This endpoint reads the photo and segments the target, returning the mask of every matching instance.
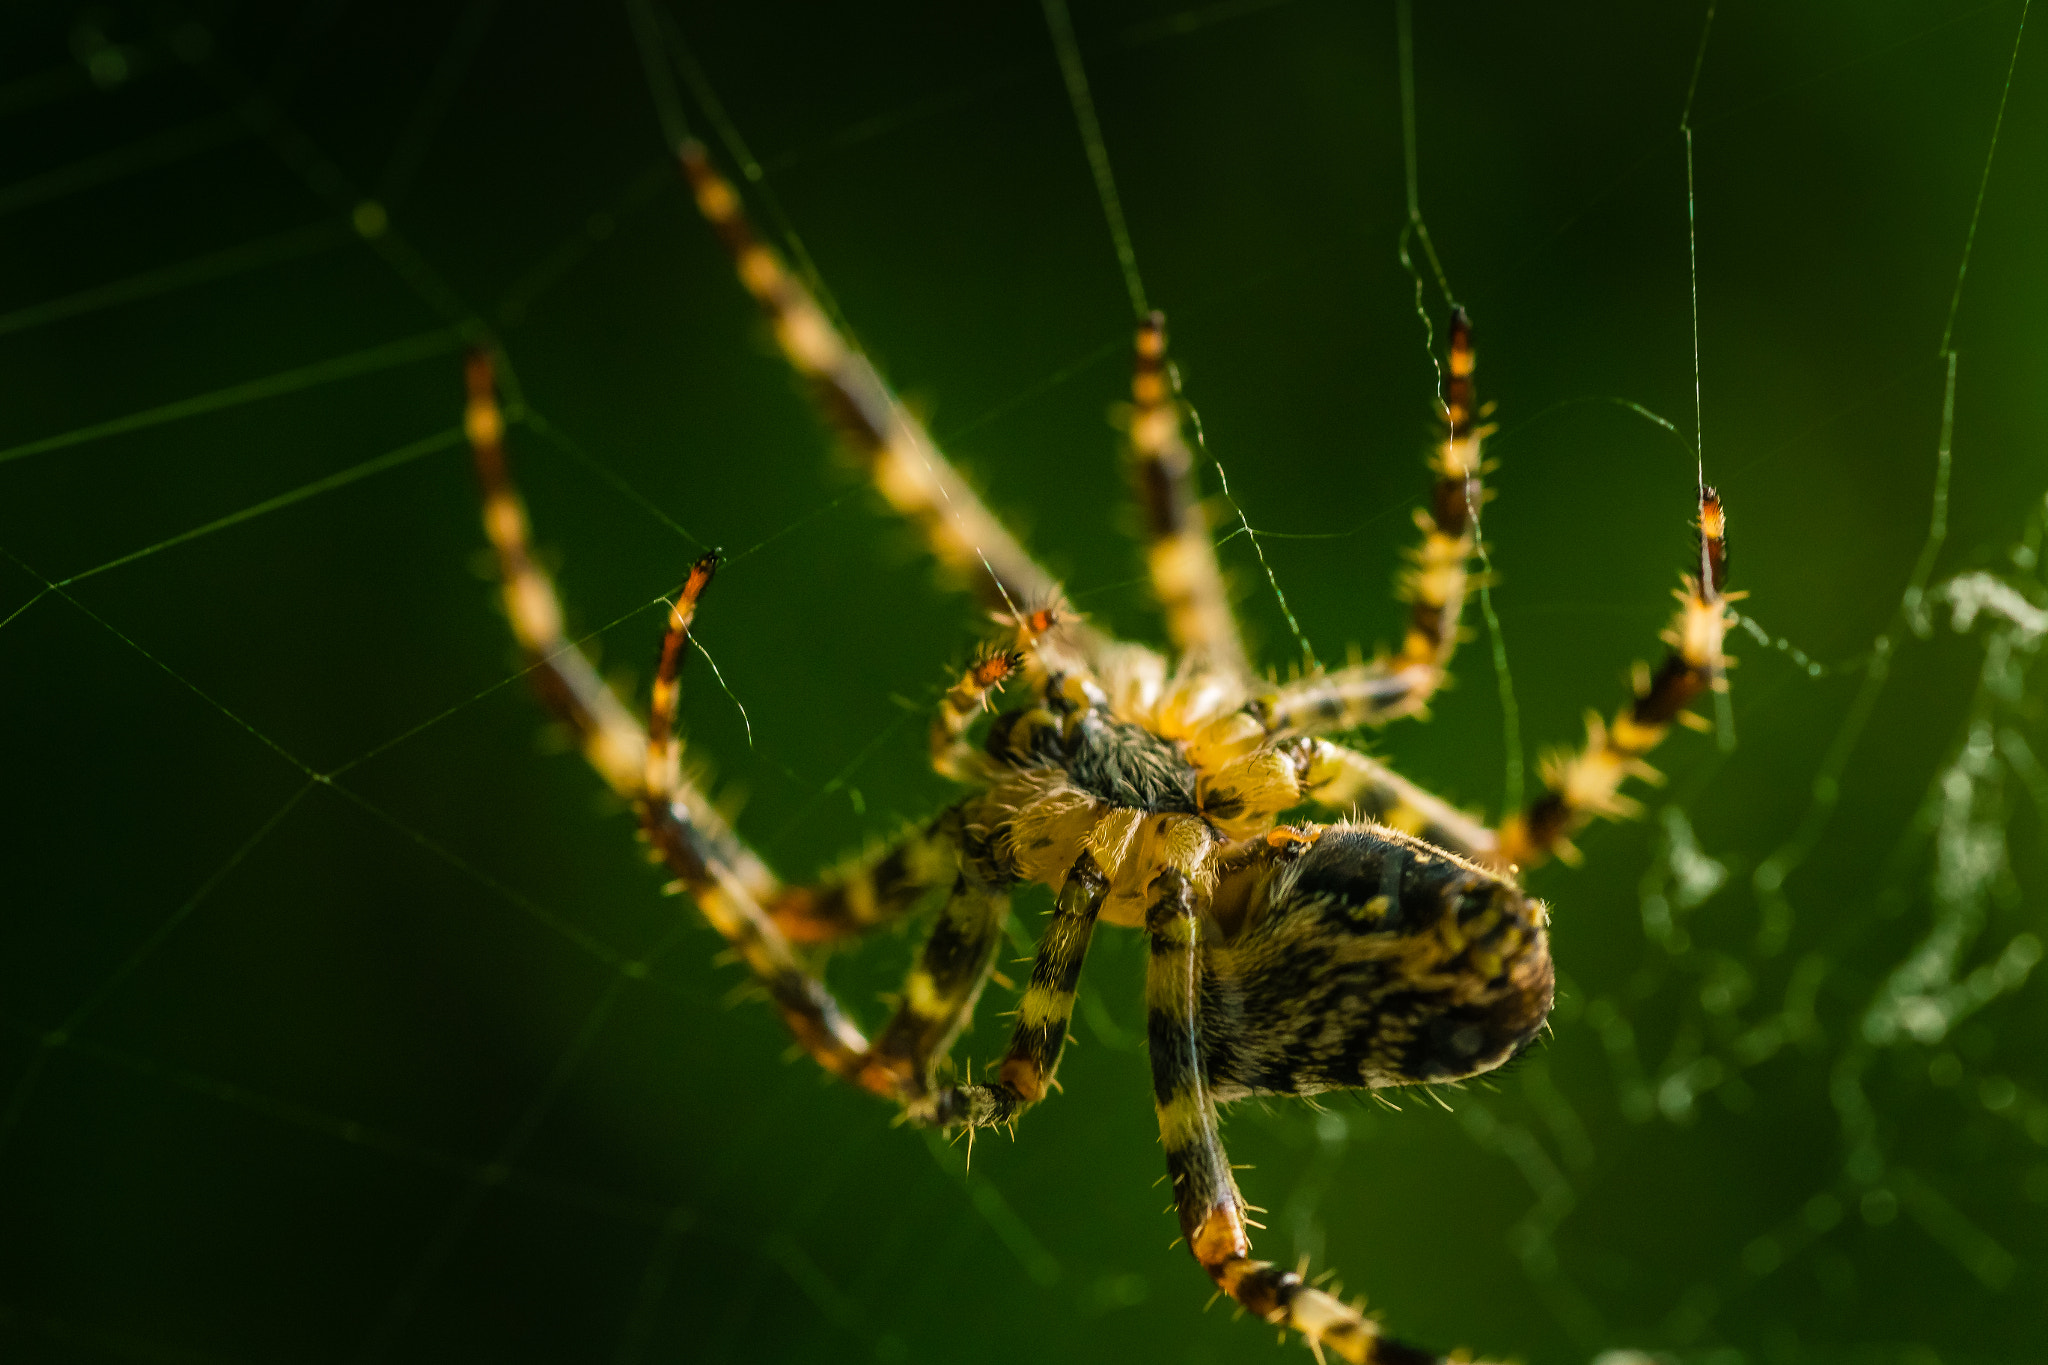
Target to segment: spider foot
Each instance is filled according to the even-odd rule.
[[[993,1085],[949,1085],[912,1100],[904,1108],[908,1121],[919,1126],[948,1129],[961,1128],[969,1130],[1011,1125],[1026,1104],[1026,1098],[1012,1085],[999,1082]]]

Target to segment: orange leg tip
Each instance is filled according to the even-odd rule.
[[[703,555],[693,564],[683,589],[678,605],[694,604],[715,575],[720,562],[719,552],[714,549]]]

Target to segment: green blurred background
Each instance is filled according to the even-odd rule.
[[[972,1161],[785,1058],[786,1038],[637,855],[630,818],[545,734],[492,597],[458,420],[462,337],[495,336],[526,403],[513,458],[574,616],[623,684],[645,683],[664,593],[705,543],[732,553],[699,632],[726,684],[693,667],[684,719],[759,847],[799,878],[949,799],[921,760],[925,708],[984,628],[827,448],[672,172],[626,8],[514,0],[401,5],[10,5],[0,48],[0,550],[5,821],[0,954],[0,1357],[37,1361],[1306,1361],[1218,1308],[1165,1217],[1143,1051],[1139,937],[1105,932],[1090,963],[1063,1095]],[[1431,1102],[1240,1105],[1226,1131],[1275,1259],[1334,1264],[1404,1338],[1553,1363],[1629,1348],[1689,1362],[2048,1360],[2048,995],[2040,975],[2044,690],[2033,663],[2048,419],[2048,67],[2022,46],[1954,327],[1953,483],[1919,611],[1900,612],[1928,531],[1944,412],[1943,336],[2021,16],[2020,5],[1723,3],[1694,105],[1704,465],[1732,508],[1735,580],[1771,645],[1738,637],[1730,751],[1681,731],[1644,820],[1589,831],[1584,869],[1541,869],[1561,973],[1554,1036],[1512,1071]],[[667,8],[702,82],[659,64],[706,136],[708,88],[760,167],[747,198],[777,239],[800,242],[861,339],[1092,616],[1155,641],[1108,413],[1127,385],[1127,297],[1041,10],[1015,4]],[[1682,113],[1702,29],[1695,5],[1485,5],[1417,13],[1413,59],[1420,199],[1500,411],[1488,535],[1523,747],[1569,742],[1655,644],[1690,543],[1692,451],[1619,399],[1694,427]],[[1170,314],[1187,390],[1274,579],[1320,658],[1398,638],[1391,587],[1424,481],[1434,379],[1398,239],[1406,217],[1395,13],[1388,5],[1077,3],[1072,16],[1146,289]],[[1506,715],[1483,629],[1432,720],[1370,738],[1405,771],[1467,804],[1500,807]],[[1257,652],[1282,667],[1299,653],[1250,538],[1223,546]],[[893,936],[830,971],[872,1020],[909,947]],[[1959,632],[1938,584],[1995,573],[2018,605]],[[964,1050],[1000,1047],[999,991]]]

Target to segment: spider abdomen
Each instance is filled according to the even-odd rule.
[[[1200,1016],[1217,1099],[1452,1080],[1490,1070],[1515,1053],[1541,1026],[1552,1004],[1554,981],[1543,908],[1504,878],[1406,835],[1379,826],[1336,826],[1305,845],[1288,845],[1236,875],[1260,878],[1236,935],[1206,953]]]

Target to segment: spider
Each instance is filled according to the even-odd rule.
[[[563,632],[563,609],[529,545],[528,518],[507,472],[490,355],[470,357],[466,420],[510,622],[544,700],[609,786],[634,805],[651,852],[752,972],[804,1051],[826,1069],[896,1104],[909,1123],[967,1131],[1009,1124],[1053,1090],[1080,974],[1097,923],[1142,929],[1150,938],[1147,1034],[1159,1126],[1182,1236],[1221,1294],[1350,1362],[1407,1365],[1439,1357],[1386,1336],[1362,1308],[1252,1254],[1246,1208],[1219,1136],[1217,1105],[1241,1098],[1456,1081],[1500,1066],[1543,1027],[1554,996],[1545,904],[1522,891],[1519,872],[1554,854],[1575,858],[1568,836],[1591,817],[1630,814],[1624,779],[1656,777],[1642,760],[1699,695],[1724,683],[1726,523],[1718,494],[1701,488],[1699,572],[1685,576],[1663,666],[1636,670],[1634,696],[1607,723],[1590,713],[1584,745],[1546,757],[1542,796],[1494,828],[1325,735],[1424,714],[1457,645],[1485,469],[1470,323],[1461,309],[1450,315],[1432,496],[1401,587],[1411,615],[1398,653],[1281,683],[1253,672],[1240,641],[1195,485],[1159,314],[1138,328],[1128,451],[1147,538],[1146,558],[1176,657],[1108,638],[1063,606],[1058,587],[979,501],[914,418],[749,225],[735,191],[692,142],[679,155],[699,208],[723,240],[784,353],[885,498],[1002,625],[940,700],[929,732],[932,764],[969,793],[894,846],[806,887],[782,883],[683,773],[675,726],[679,678],[695,610],[718,565],[715,552],[698,560],[670,609],[645,722],[635,717]],[[949,1051],[988,980],[1014,886],[1047,885],[1056,901],[993,1079],[941,1081]],[[849,1018],[799,950],[840,943],[904,918],[929,895],[941,903],[891,1018],[871,1041]],[[1016,682],[1030,697],[972,736],[997,693]],[[1282,819],[1309,806],[1349,813],[1335,824]]]

